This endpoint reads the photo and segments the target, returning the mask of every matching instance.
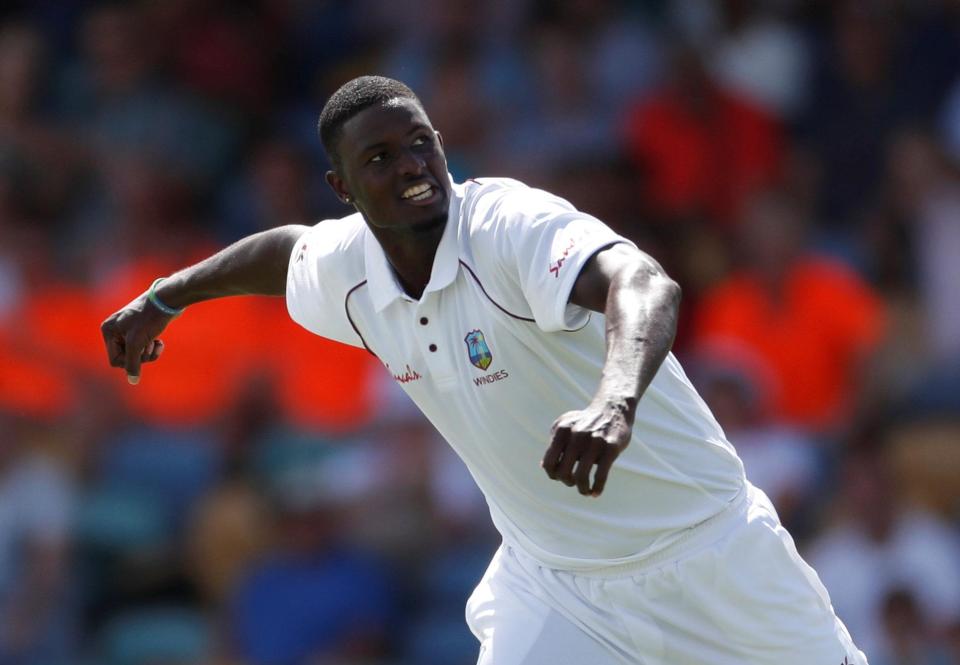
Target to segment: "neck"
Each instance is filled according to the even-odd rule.
[[[437,249],[446,227],[447,219],[446,218],[417,229],[393,229],[369,226],[385,254],[404,291],[412,297],[419,299],[430,280]]]

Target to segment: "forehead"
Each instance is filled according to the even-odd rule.
[[[399,139],[420,127],[433,128],[425,112],[415,100],[407,98],[397,98],[362,110],[343,124],[340,142],[340,151],[344,156],[361,152],[370,146]]]

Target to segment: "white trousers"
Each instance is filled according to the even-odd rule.
[[[866,665],[867,659],[855,646],[842,622],[836,617],[826,591],[815,572],[801,558],[767,496],[750,485],[740,498],[718,516],[692,529],[681,542],[650,559],[620,567],[571,572],[546,568],[511,546],[502,545],[467,604],[467,623],[482,645],[478,665]]]

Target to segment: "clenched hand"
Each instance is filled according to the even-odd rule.
[[[603,401],[591,403],[586,409],[567,412],[559,417],[552,426],[552,439],[541,463],[548,476],[571,487],[576,486],[581,495],[598,496],[602,493],[612,464],[629,443],[632,429],[633,410],[622,403]],[[591,473],[596,466],[591,486]]]
[[[135,385],[140,382],[141,363],[156,361],[160,356],[164,347],[163,343],[158,337],[174,317],[164,313],[150,303],[144,294],[107,318],[101,325],[101,329],[110,365],[114,367],[121,367],[125,369],[129,383]]]

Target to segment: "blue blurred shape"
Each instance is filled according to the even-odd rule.
[[[479,643],[467,626],[461,612],[452,614],[444,610],[420,616],[410,624],[404,650],[405,662],[418,665],[471,665],[476,662]]]
[[[136,491],[151,495],[170,524],[174,525],[189,514],[189,510],[195,501],[218,481],[222,464],[222,452],[215,439],[202,430],[173,430],[148,427],[128,429],[109,442],[101,459],[99,483],[101,487]]]
[[[207,619],[199,611],[178,607],[159,607],[132,611],[120,615],[107,624],[101,635],[102,665],[146,665],[152,663],[194,663],[209,662],[212,650],[211,628]]]
[[[82,499],[78,515],[77,534],[80,543],[99,549],[125,551],[146,549],[162,546],[168,537],[169,527],[164,511],[153,499],[151,494],[125,489],[99,488],[92,491]]]

